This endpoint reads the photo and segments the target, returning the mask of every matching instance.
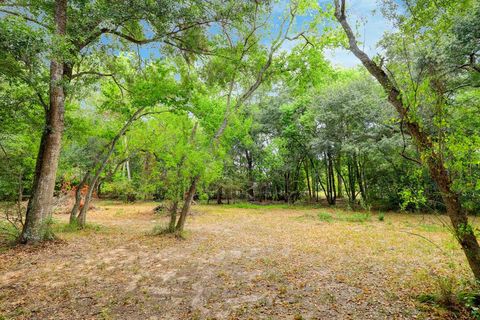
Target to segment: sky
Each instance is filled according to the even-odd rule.
[[[378,52],[377,43],[385,32],[393,29],[391,23],[384,18],[379,9],[379,2],[382,0],[347,0],[347,12],[350,25],[354,28],[358,25],[361,27],[357,30],[360,35],[358,39],[364,45],[362,45],[367,54],[373,56]],[[345,49],[339,48],[334,50],[327,50],[324,52],[325,56],[334,66],[347,68],[354,67],[360,64],[359,60],[349,51]],[[271,34],[277,34],[282,15],[284,12],[289,0],[281,0],[274,5],[273,12],[274,29]],[[158,44],[143,45],[139,49],[142,57],[147,58],[150,56],[155,57],[159,57]],[[288,51],[296,45],[296,42],[286,41],[281,49]],[[332,4],[333,0],[319,0],[320,5]],[[298,17],[300,23],[307,21],[311,18],[305,17]],[[214,26],[209,32],[217,33]],[[358,20],[361,24],[356,24]]]
[[[359,30],[357,30],[361,36],[357,40],[362,42],[364,51],[369,55],[373,56],[378,52],[377,43],[385,32],[393,30],[391,22],[384,18],[379,9],[379,0],[349,0],[347,3],[349,21],[352,28],[356,25],[356,21],[365,21],[360,26]],[[334,65],[344,67],[353,67],[360,64],[359,60],[349,51],[345,49],[337,49],[325,52],[325,55]]]
[[[368,54],[373,56],[378,52],[377,48],[377,44],[383,35],[385,31],[394,30],[391,22],[384,18],[380,11],[380,0],[347,0],[347,17],[352,28],[359,33],[358,41],[362,43],[362,48]],[[360,64],[359,60],[349,51],[343,48],[339,48],[334,50],[326,50],[324,53],[326,58],[335,66],[343,67],[347,68],[354,67]],[[284,0],[274,5],[274,15],[280,16],[286,7],[288,0]],[[327,4],[332,4],[333,0],[319,0],[319,4],[323,7]],[[284,50],[288,50],[296,44],[286,42],[283,47]],[[298,17],[299,21],[305,22],[310,18]],[[357,24],[359,27],[358,31],[356,28]]]
[[[362,42],[366,53],[372,56],[378,52],[377,43],[385,32],[393,29],[392,24],[384,18],[378,9],[380,0],[347,0],[347,11],[350,24],[353,28],[357,25],[357,21],[361,21],[359,30],[357,30],[360,35],[358,40]],[[325,51],[325,56],[334,66],[345,67],[345,68],[354,67],[360,64],[357,58],[346,49],[338,48],[339,49]],[[158,57],[159,53],[158,44],[143,45],[139,49],[141,56],[145,58],[152,57]],[[278,22],[289,0],[281,0],[274,5],[273,12],[273,19]],[[286,42],[282,48],[287,51],[293,47],[296,43]],[[318,0],[320,5],[331,4],[333,0]],[[300,21],[307,21],[309,18],[299,17]],[[279,30],[273,30],[274,35],[275,33]],[[103,38],[103,41],[107,42],[109,41]],[[4,16],[0,12],[0,17]]]

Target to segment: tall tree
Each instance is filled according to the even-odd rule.
[[[227,61],[223,56],[213,60],[207,67],[215,69],[216,80],[221,84],[226,95],[225,108],[223,118],[214,132],[210,148],[215,154],[232,117],[252,96],[263,83],[269,80],[278,53],[285,41],[299,38],[302,33],[291,37],[298,12],[305,9],[305,3],[301,1],[293,1],[289,4],[288,11],[282,18],[279,30],[276,35],[271,41],[269,47],[265,48],[259,44],[259,37],[261,32],[267,24],[271,16],[265,13],[266,5],[256,1],[247,6],[251,9],[234,23],[220,25],[226,41],[225,53],[229,54]],[[191,180],[175,230],[182,232],[186,219],[201,176],[196,174]]]
[[[31,198],[28,204],[26,216],[20,240],[22,243],[42,241],[44,227],[43,222],[45,218],[50,214],[60,151],[62,135],[64,128],[65,98],[65,91],[64,84],[65,76],[70,77],[71,75],[70,71],[65,68],[65,60],[60,56],[55,56],[50,63],[50,98],[49,105],[46,107],[45,128],[41,138],[39,153],[37,159]],[[64,41],[66,33],[67,21],[67,0],[56,0],[54,17],[55,25],[55,31],[54,35],[60,42]]]
[[[453,227],[456,236],[466,256],[471,269],[476,279],[480,281],[480,247],[476,238],[473,228],[469,223],[467,214],[462,207],[458,193],[455,192],[452,179],[446,167],[444,157],[441,150],[436,149],[434,143],[435,139],[429,134],[428,130],[424,128],[419,120],[419,115],[414,113],[415,105],[408,105],[408,92],[403,91],[386,71],[382,67],[382,65],[371,59],[358,45],[355,34],[347,20],[345,0],[335,0],[335,16],[337,20],[341,25],[348,39],[349,50],[358,58],[365,67],[380,84],[388,95],[388,99],[398,113],[402,122],[405,126],[422,155],[422,159],[427,166],[432,178],[436,183],[440,191]]]
[[[51,84],[47,100],[42,90],[41,75],[35,78],[23,77],[24,81],[35,88],[36,93],[45,110],[45,127],[40,144],[31,196],[27,210],[26,219],[20,239],[22,243],[37,242],[42,240],[43,221],[50,215],[64,123],[65,103],[68,96],[72,96],[74,80],[87,77],[115,77],[112,73],[102,71],[101,65],[104,48],[103,44],[95,47],[102,35],[112,35],[107,44],[112,44],[115,38],[121,39],[122,43],[139,45],[156,42],[162,42],[189,52],[202,51],[199,39],[203,36],[198,30],[214,20],[223,18],[226,9],[215,2],[205,4],[200,1],[181,1],[175,4],[165,0],[151,2],[122,0],[113,2],[101,0],[89,2],[75,0],[55,1],[53,5],[48,1],[31,0],[22,2],[5,1],[0,4],[0,12],[7,16],[20,19],[34,30],[42,29],[45,36],[37,41],[49,43],[50,70],[48,83]],[[147,24],[154,33],[150,38],[145,37],[143,24]],[[34,73],[41,73],[27,64],[23,68]],[[3,49],[9,51],[8,43]]]

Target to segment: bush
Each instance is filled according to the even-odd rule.
[[[12,224],[7,221],[0,221],[0,247],[6,247],[11,245],[15,243],[18,239],[20,235],[21,230]]]

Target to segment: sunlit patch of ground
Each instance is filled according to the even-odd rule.
[[[96,209],[88,213],[89,226],[85,231],[73,232],[58,222],[56,228],[62,241],[36,248],[18,247],[0,254],[0,314],[6,319],[414,319],[444,319],[450,315],[441,309],[422,305],[416,300],[418,295],[438,290],[439,283],[470,278],[464,257],[448,230],[442,226],[445,217],[388,213],[381,222],[378,214],[355,213],[332,209],[275,207],[193,206],[194,213],[187,222],[186,240],[180,240],[174,237],[148,235],[154,226],[166,222],[166,218],[153,214],[154,203],[124,204],[104,201],[96,204]],[[67,221],[68,217],[61,215],[56,220]]]

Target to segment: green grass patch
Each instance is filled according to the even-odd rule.
[[[317,216],[320,221],[330,222],[333,221],[333,216],[330,214],[326,212],[319,212]]]
[[[189,234],[187,230],[180,231],[173,229],[173,230],[169,228],[169,224],[167,223],[159,223],[155,225],[151,231],[147,233],[147,235],[156,236],[161,236],[172,235],[179,239],[187,239]]]
[[[419,226],[422,231],[431,232],[442,232],[446,231],[445,227],[441,225],[433,224],[422,224]]]
[[[353,222],[359,222],[361,223],[372,220],[371,219],[371,215],[368,213],[360,213],[357,212],[353,213],[348,213],[338,214],[336,218],[336,219],[340,221]]]
[[[351,222],[358,222],[362,223],[371,220],[371,217],[369,213],[360,213],[356,212],[354,213],[350,213],[336,212],[333,214],[326,212],[319,212],[316,217],[318,220],[326,222],[338,221]]]
[[[378,215],[378,221],[383,222],[385,219],[385,214],[382,212],[381,211]]]
[[[264,204],[244,202],[237,202],[239,203],[226,204],[222,205],[228,208],[252,209],[289,209],[306,210],[316,208],[320,205],[310,204],[303,204],[299,203],[299,204],[276,203]]]
[[[82,228],[76,223],[67,223],[61,222],[57,220],[54,220],[52,226],[52,231],[55,233],[73,233],[81,231],[92,231],[98,233],[107,231],[106,227],[102,225],[94,223],[86,223],[86,225]]]

